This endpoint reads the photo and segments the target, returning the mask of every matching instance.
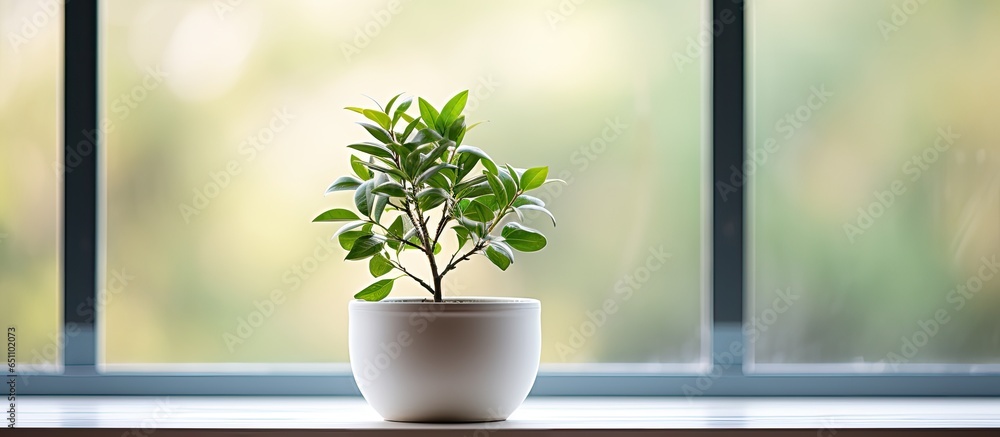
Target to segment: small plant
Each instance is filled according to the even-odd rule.
[[[376,141],[352,144],[347,147],[369,155],[367,160],[351,155],[350,162],[354,174],[338,178],[325,192],[352,191],[357,214],[349,209],[333,208],[317,216],[313,222],[348,222],[333,235],[348,252],[346,260],[368,260],[370,273],[377,278],[396,270],[403,274],[395,278],[379,280],[357,293],[355,298],[378,302],[388,296],[396,279],[408,276],[432,294],[435,302],[442,302],[442,279],[460,263],[482,253],[503,271],[514,262],[514,251],[531,252],[541,250],[547,242],[543,234],[508,218],[523,220],[524,211],[538,211],[548,216],[555,226],[555,219],[541,200],[525,193],[557,179],[547,179],[548,167],[517,169],[507,165],[500,167],[482,149],[462,144],[466,134],[480,123],[467,125],[463,112],[469,91],[462,91],[447,102],[439,111],[422,98],[417,98],[419,117],[406,114],[414,100],[407,99],[394,106],[401,94],[392,98],[384,108],[376,102],[378,109],[347,108],[375,123],[359,122]],[[432,276],[429,283],[407,270],[398,257],[404,250],[418,250],[426,256]],[[445,264],[439,262],[441,236],[449,224],[457,237],[458,247]],[[498,235],[493,234],[503,222]],[[432,214],[438,217],[432,224]]]

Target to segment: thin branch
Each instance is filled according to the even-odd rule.
[[[451,220],[451,216],[448,212],[448,203],[446,200],[445,208],[442,213],[442,217],[439,223],[434,240],[434,246],[435,248],[447,224]]]
[[[408,218],[413,226],[417,228],[417,234],[418,238],[423,245],[427,244],[423,236],[419,227],[419,223],[414,217],[410,209],[410,204],[408,200],[404,198],[404,210]],[[427,251],[425,247],[419,247],[422,251],[426,253]]]
[[[470,259],[472,255],[476,254],[480,250],[485,246],[485,239],[478,244],[456,260],[450,261],[446,268],[442,271],[441,276],[442,277],[451,270],[455,269],[458,264],[463,261]],[[454,254],[451,258],[454,259]]]
[[[420,284],[423,287],[427,290],[433,295],[434,293],[434,289],[424,281],[418,277],[412,274],[403,267],[399,262],[388,259],[389,262],[397,269]]]

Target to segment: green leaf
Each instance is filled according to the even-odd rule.
[[[492,246],[488,246],[485,253],[487,257],[492,263],[498,267],[503,271],[507,270],[511,263],[510,259],[506,257],[504,253],[499,251]]]
[[[522,194],[515,199],[513,203],[513,207],[518,207],[526,205],[534,205],[544,207],[545,203],[541,200],[535,197],[526,194]]]
[[[548,172],[548,167],[537,167],[535,168],[531,168],[525,171],[521,177],[521,185],[523,190],[526,191],[540,187],[545,183]]]
[[[437,126],[437,122],[439,117],[439,114],[436,109],[425,100],[421,98],[418,98],[418,104],[421,118],[427,126],[428,128]]]
[[[403,186],[397,183],[393,182],[388,182],[378,186],[371,191],[375,194],[380,194],[392,197],[405,197],[405,192]]]
[[[449,179],[443,174],[449,169],[445,169],[432,176],[427,180],[427,184],[433,187],[443,189],[447,191],[449,190],[451,184]]]
[[[486,194],[475,199],[485,205],[493,211],[499,211],[500,207],[504,205],[499,204],[494,194]]]
[[[394,237],[399,238],[404,234],[403,215],[399,215],[388,228],[389,234]]]
[[[353,246],[356,240],[362,236],[366,235],[370,235],[370,233],[362,230],[357,231],[353,230],[345,232],[338,237],[339,243],[344,249],[349,251]]]
[[[355,242],[345,258],[347,260],[359,260],[367,258],[376,254],[382,251],[385,240],[378,236],[370,234],[359,237]]]
[[[355,241],[362,236],[372,234],[371,230],[373,226],[371,223],[365,225],[359,230],[352,230],[342,233],[338,238],[340,244],[344,249],[349,251],[352,248]]]
[[[387,144],[393,142],[389,134],[386,130],[381,127],[370,124],[369,123],[359,122],[359,124],[365,128],[373,137],[382,142]],[[376,113],[381,114],[380,112],[372,112]]]
[[[312,222],[329,222],[348,221],[357,220],[360,218],[352,211],[340,208],[333,208],[317,216]]]
[[[460,116],[450,124],[450,127],[448,127],[446,137],[457,143],[463,138],[465,130],[465,116]]]
[[[380,253],[372,257],[369,262],[369,270],[373,277],[379,277],[388,273],[394,268],[390,262]]]
[[[495,265],[504,271],[513,263],[513,254],[509,250],[509,249],[496,242],[491,241],[485,252],[488,259]]]
[[[483,183],[477,184],[467,188],[457,194],[457,198],[461,199],[464,198],[471,198],[478,197],[484,195],[493,193],[492,189],[488,183],[484,182]]]
[[[346,224],[342,227],[334,234],[332,238],[337,238],[344,233],[351,230],[362,226],[366,224],[367,222],[363,220],[356,220]]]
[[[507,173],[506,169],[501,169],[497,174],[499,178],[502,182],[504,187],[507,194],[507,197],[504,201],[503,205],[510,201],[513,197],[517,195],[517,189],[516,184],[512,176]]]
[[[449,196],[445,190],[438,188],[426,188],[418,193],[417,196],[418,205],[421,210],[426,211],[434,208],[445,202],[445,201]]]
[[[485,167],[491,174],[498,174],[498,168],[491,158],[483,151],[476,147],[467,145],[463,145],[456,148],[456,153],[462,153],[474,155],[480,159]]]
[[[361,165],[370,169],[384,174],[388,174],[396,176],[398,178],[405,178],[405,175],[401,171],[394,168],[381,166],[372,163],[361,161]]]
[[[348,147],[371,155],[389,159],[393,158],[392,152],[385,146],[374,143],[359,143],[346,146]]]
[[[375,221],[375,222],[379,222],[382,215],[388,202],[389,197],[380,195],[375,195],[375,201],[372,212],[372,215]]]
[[[486,231],[486,227],[484,223],[473,221],[461,216],[456,217],[456,221],[468,230],[471,233],[469,234],[481,238],[485,235]]]
[[[403,162],[402,169],[410,178],[415,177],[420,165],[422,159],[422,155],[418,152],[414,150]]]
[[[356,294],[355,294],[354,298],[374,302],[381,301],[389,295],[392,289],[395,279],[382,279],[370,285]]]
[[[354,172],[363,180],[368,180],[372,178],[372,174],[366,166],[364,161],[357,157],[351,154],[350,164]]]
[[[458,249],[461,249],[468,241],[470,237],[470,231],[464,227],[460,226],[454,226],[452,228],[456,234],[458,242]]]
[[[363,115],[364,115],[364,110],[363,108],[355,107],[347,107],[343,108]]]
[[[376,122],[384,130],[388,130],[390,127],[390,119],[387,114],[380,111],[370,110],[372,109],[367,109],[363,111],[363,115],[367,118],[371,120]],[[369,132],[374,136],[376,135],[369,128]]]
[[[400,103],[399,107],[394,111],[392,120],[392,124],[395,125],[405,112],[412,104],[412,98],[408,98]]]
[[[333,192],[340,191],[353,190],[357,188],[362,182],[362,181],[358,179],[351,176],[343,176],[334,181],[332,185],[327,189],[325,194],[329,194]]]
[[[537,211],[541,212],[547,215],[551,219],[553,226],[556,226],[556,220],[553,214],[545,208],[541,206],[533,205],[523,205],[514,209],[517,211],[522,211],[526,210]]]
[[[399,93],[390,99],[386,106],[384,110],[384,114],[388,116],[392,113],[392,107],[397,99],[401,96],[402,96],[403,93]]]
[[[470,203],[463,213],[464,218],[478,222],[486,223],[493,220],[496,217],[491,209],[477,199],[470,202]]]
[[[472,123],[474,124],[470,125],[466,128],[466,132],[470,131],[474,128],[486,122],[487,121],[479,121],[481,122]]]
[[[414,119],[408,123],[402,134],[398,138],[400,142],[405,142],[411,133],[414,129],[419,127],[419,125],[422,125],[420,117]]]
[[[466,189],[472,186],[477,184],[486,182],[487,179],[485,175],[480,175],[465,181],[459,183],[455,185],[456,192]],[[464,155],[467,156],[472,156],[470,155]]]
[[[510,214],[512,211],[522,223],[524,220],[524,216],[522,212],[517,208],[511,208],[511,211],[506,214]]]
[[[522,186],[519,179],[518,173],[509,164],[505,164],[505,168],[507,169],[507,174],[511,176],[515,186],[515,189],[520,190]]]
[[[443,140],[430,152],[427,155],[421,166],[421,170],[425,170],[439,160],[447,151],[449,147],[453,147],[455,143],[449,140]],[[456,167],[448,164],[450,168],[458,169]]]
[[[442,108],[440,116],[442,120],[442,125],[449,126],[457,119],[464,109],[466,105],[469,93],[468,90],[464,90],[452,97]]]
[[[441,163],[443,164],[438,164],[428,169],[418,176],[414,181],[414,185],[419,185],[428,179],[435,175],[442,170],[448,168],[456,168],[455,166],[445,163]]]
[[[402,240],[408,241],[412,241],[419,244],[419,240],[416,236],[418,229],[414,227],[411,227],[403,236]]]
[[[509,199],[507,191],[503,183],[497,175],[488,172],[484,172],[487,179],[488,184],[499,203],[506,205]]]
[[[422,120],[419,116],[415,118],[403,112],[400,117],[409,123],[412,123],[417,120],[420,120],[420,122],[416,124],[417,130],[427,128],[426,124]]]
[[[371,211],[374,203],[374,196],[372,193],[372,189],[373,181],[368,180],[356,189],[354,199],[357,210],[366,216],[371,215]]]
[[[459,155],[456,148],[456,152],[450,161],[455,162],[457,157],[457,165],[460,167],[456,174],[459,181],[473,170],[475,166],[479,161],[479,157],[472,154],[465,154]]]
[[[433,142],[441,140],[443,138],[439,133],[432,129],[422,129],[415,135],[412,141],[406,143],[407,146],[414,147]]]
[[[536,230],[524,226],[518,223],[507,223],[504,227],[501,233],[507,244],[519,251],[526,252],[532,252],[540,250],[545,247],[547,242],[544,236]]]

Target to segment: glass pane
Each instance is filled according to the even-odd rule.
[[[487,120],[465,140],[485,148],[499,161],[528,166],[550,164],[551,176],[566,179],[568,186],[552,185],[541,196],[561,220],[554,230],[546,217],[529,215],[530,225],[545,230],[551,244],[542,253],[522,255],[508,272],[501,272],[483,257],[461,266],[445,283],[448,295],[533,296],[543,301],[543,360],[548,363],[700,363],[703,349],[702,256],[703,125],[705,70],[698,52],[679,62],[670,53],[683,53],[702,28],[702,1],[588,3],[568,9],[553,2],[437,2],[269,1],[239,3],[161,0],[107,1],[102,20],[105,115],[110,121],[105,187],[107,194],[107,279],[119,278],[104,322],[106,363],[311,363],[347,361],[347,301],[372,280],[364,263],[342,262],[345,253],[330,237],[337,227],[308,223],[316,214],[335,205],[350,205],[350,194],[321,195],[334,178],[349,172],[347,144],[366,140],[357,116],[342,107],[370,105],[365,93],[383,102],[400,91],[421,95],[438,105],[463,88],[471,90],[467,113],[471,120]],[[393,295],[421,295],[422,290],[400,279]]]
[[[752,184],[752,285],[755,351],[757,370],[787,370],[790,363],[827,364],[830,370],[900,371],[941,370],[976,371],[1000,363],[1000,266],[996,263],[1000,244],[1000,112],[994,103],[1000,98],[1000,51],[999,2],[988,0],[951,2],[758,0],[752,3],[750,68],[752,136],[746,168]]]
[[[61,104],[63,41],[63,10],[59,3],[27,1],[0,1],[0,35],[4,36],[0,49],[0,130],[4,138],[0,141],[0,249],[0,325],[5,332],[13,328],[17,365],[23,370],[52,370],[61,360],[61,275],[60,250],[62,166],[61,121]]]

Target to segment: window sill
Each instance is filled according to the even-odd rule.
[[[634,398],[543,397],[531,398],[507,421],[483,424],[409,424],[384,421],[359,398],[351,397],[54,397],[39,396],[17,398],[17,428],[93,428],[107,430],[107,435],[121,436],[131,430],[142,437],[157,429],[165,435],[231,434],[288,435],[297,429],[312,434],[316,430],[351,431],[351,435],[471,436],[502,435],[533,436],[560,435],[615,436],[628,435],[658,435],[835,436],[883,435],[887,430],[924,430],[910,435],[992,435],[1000,425],[1000,398],[748,398]],[[76,433],[59,430],[59,435],[103,435],[92,431]]]

